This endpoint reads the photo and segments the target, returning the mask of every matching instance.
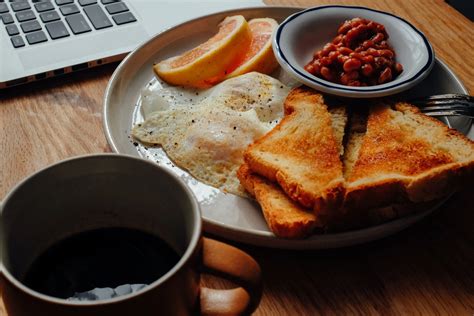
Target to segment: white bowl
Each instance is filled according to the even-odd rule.
[[[392,14],[364,7],[331,5],[311,8],[294,14],[281,23],[273,37],[273,50],[278,61],[285,70],[299,81],[306,85],[326,93],[348,97],[367,98],[384,96],[394,94],[410,88],[424,79],[432,69],[435,59],[434,52],[429,42],[422,32],[417,29],[411,24],[403,19]],[[315,51],[321,49],[336,36],[338,27],[345,21],[356,17],[365,18],[383,24],[389,36],[388,42],[394,49],[396,56],[396,61],[402,64],[403,72],[392,81],[379,85],[363,87],[355,87],[338,84],[316,77],[305,70],[304,66],[311,61]]]

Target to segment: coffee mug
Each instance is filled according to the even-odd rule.
[[[19,184],[6,196],[0,211],[1,289],[8,316],[46,315],[50,316],[107,315],[228,315],[249,314],[255,310],[261,297],[261,275],[259,265],[250,256],[234,247],[201,236],[202,224],[199,205],[189,188],[176,175],[152,162],[129,156],[110,154],[100,154],[69,159],[48,167],[32,175]],[[52,245],[71,236],[82,232],[113,227],[119,227],[138,230],[157,236],[173,248],[179,256],[178,262],[160,278],[136,292],[104,300],[92,301],[73,301],[43,294],[25,285],[24,277],[32,263]],[[241,286],[227,291],[200,287],[200,276],[204,272],[225,278]]]

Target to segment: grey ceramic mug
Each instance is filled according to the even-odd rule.
[[[5,198],[0,212],[1,290],[8,316],[46,315],[50,316],[109,315],[188,315],[192,314],[223,315],[248,314],[256,308],[261,296],[261,279],[259,266],[250,256],[231,246],[201,236],[202,225],[199,205],[189,188],[175,175],[154,163],[134,157],[111,154],[101,154],[70,159],[48,167],[32,175],[16,186]],[[109,227],[121,227],[137,229],[156,235],[168,243],[180,256],[179,262],[163,276],[140,291],[107,300],[83,302],[70,301],[41,294],[23,285],[22,279],[33,261],[51,245],[73,234],[89,230]],[[241,286],[230,290],[217,290],[202,288],[199,283],[202,270],[229,279]]]

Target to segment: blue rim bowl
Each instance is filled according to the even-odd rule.
[[[323,92],[346,97],[361,98],[381,97],[398,93],[413,87],[427,76],[433,67],[435,59],[433,48],[424,34],[404,19],[389,13],[364,7],[352,6],[329,5],[310,8],[293,14],[281,23],[274,34],[272,44],[275,55],[282,68],[297,80],[306,85]],[[379,85],[363,87],[347,86],[331,82],[315,76],[304,70],[304,66],[311,61],[313,54],[336,36],[339,25],[345,21],[356,17],[360,17],[375,21],[384,25],[389,36],[388,42],[393,48],[396,54],[396,60],[402,64],[404,68],[403,72],[392,81]]]

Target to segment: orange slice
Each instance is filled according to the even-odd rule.
[[[240,62],[247,51],[251,41],[250,29],[247,22],[243,16],[239,15],[225,18],[219,25],[218,33],[204,43],[189,51],[181,55],[164,60],[154,66],[155,73],[166,82],[175,85],[189,86],[203,88],[211,86],[223,79],[230,69],[235,69],[236,65]]]
[[[251,44],[239,66],[229,74],[228,74],[225,79],[254,71],[266,74],[270,73],[278,67],[278,63],[273,53],[271,44],[273,32],[275,31],[279,24],[273,19],[269,18],[257,18],[249,21],[248,23],[251,33]]]

